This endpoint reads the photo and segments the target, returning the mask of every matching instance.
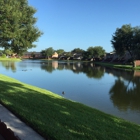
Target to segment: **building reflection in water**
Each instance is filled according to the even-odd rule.
[[[55,69],[59,68],[58,67],[58,61],[52,61],[52,67]]]

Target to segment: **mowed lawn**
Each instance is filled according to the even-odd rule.
[[[21,61],[21,59],[17,58],[1,58],[0,56],[0,61]]]
[[[127,70],[125,69],[130,70],[140,70],[140,66],[133,67],[133,66],[129,64],[125,65],[126,64],[120,64],[107,62],[94,62],[97,64],[109,67],[117,68]]]
[[[43,136],[44,138],[52,140],[140,140],[140,126],[126,121],[122,119],[109,115],[95,109],[88,107],[84,105],[64,98],[58,95],[46,90],[22,83],[19,81],[9,77],[0,74],[0,102],[4,105],[21,119]]]

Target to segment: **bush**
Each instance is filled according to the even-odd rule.
[[[6,54],[2,54],[1,58],[6,58]]]

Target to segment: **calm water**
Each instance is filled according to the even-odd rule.
[[[0,73],[12,77],[26,83],[42,88],[49,90],[64,97],[84,104],[102,111],[125,119],[135,123],[140,124],[140,72],[136,71],[130,71],[119,70],[111,68],[107,68],[99,66],[95,66],[94,63],[67,62],[59,61],[51,61],[29,60],[25,60],[20,62],[14,62],[0,61]],[[64,94],[61,93],[64,91]]]

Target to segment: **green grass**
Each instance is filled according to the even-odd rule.
[[[126,69],[129,70],[127,69],[132,70],[140,70],[140,66],[134,67],[131,65],[115,64],[115,62],[113,65],[113,63],[99,62],[94,62],[97,64],[106,66],[116,68]]]
[[[140,140],[140,126],[126,121],[122,119],[109,115],[97,110],[86,106],[82,104],[66,99],[58,95],[46,90],[22,83],[21,82],[6,76],[0,74],[0,102],[4,105],[21,119],[29,125],[39,133],[45,138],[56,140],[133,140]]]
[[[21,61],[21,59],[17,58],[1,58],[0,56],[0,62],[1,60],[4,61],[8,61],[6,60],[13,61]]]

